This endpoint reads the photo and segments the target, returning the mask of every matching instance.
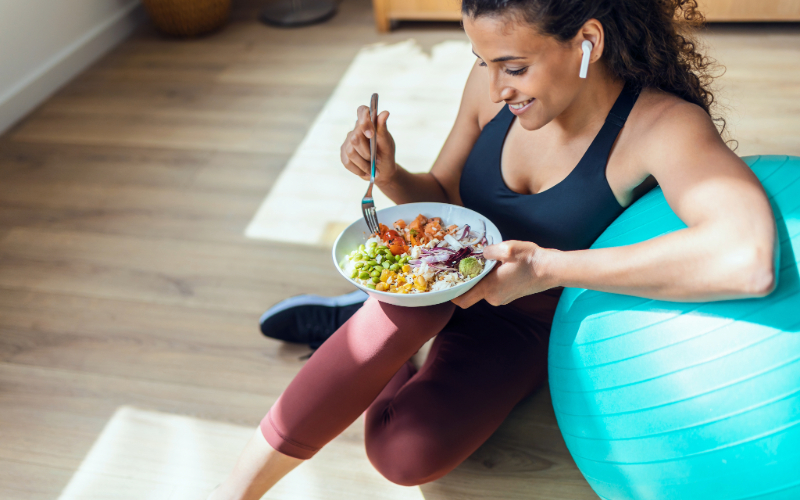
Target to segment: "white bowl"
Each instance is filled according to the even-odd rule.
[[[392,293],[373,290],[352,280],[343,271],[339,265],[352,251],[365,243],[369,236],[369,231],[364,219],[360,218],[345,229],[335,241],[332,252],[334,264],[341,275],[356,286],[378,300],[398,306],[417,307],[433,305],[449,301],[465,293],[492,270],[496,263],[492,260],[487,260],[483,270],[478,276],[466,282],[444,290],[429,292],[409,294]],[[440,217],[443,224],[448,226],[454,224],[460,225],[467,224],[472,228],[479,228],[482,220],[486,225],[486,238],[491,244],[503,241],[499,231],[493,223],[479,213],[464,207],[442,203],[423,202],[405,204],[377,210],[378,220],[391,228],[394,221],[402,219],[409,223],[421,214],[428,218]]]

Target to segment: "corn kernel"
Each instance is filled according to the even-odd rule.
[[[415,279],[414,283],[417,289],[421,291],[423,291],[427,289],[427,285],[426,281],[423,276],[419,276]]]
[[[383,282],[379,282],[376,286],[376,290],[379,291],[385,291],[388,289],[388,285],[385,285],[387,284]]]
[[[390,275],[389,276],[390,271],[388,269],[384,269],[381,273],[380,277],[380,281],[385,283],[388,279]]]
[[[407,264],[406,264],[402,266],[402,271],[405,273],[409,273],[411,270],[411,266]]]

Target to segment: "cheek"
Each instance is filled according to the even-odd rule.
[[[554,118],[548,114],[547,107],[543,105],[541,100],[537,99],[529,110],[521,116],[517,118],[522,128],[528,131],[538,130]]]

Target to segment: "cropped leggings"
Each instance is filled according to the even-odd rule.
[[[313,354],[262,420],[261,430],[268,443],[284,455],[307,460],[355,421],[365,410],[365,439],[368,458],[376,469],[389,480],[400,485],[418,485],[442,477],[471,455],[500,425],[516,404],[541,385],[546,377],[547,342],[554,310],[561,288],[526,297],[506,306],[494,307],[483,301],[463,311],[449,302],[431,307],[409,308],[394,306],[370,299]],[[423,344],[435,336],[429,355],[418,372],[409,360]]]

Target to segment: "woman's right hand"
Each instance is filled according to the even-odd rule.
[[[371,170],[371,161],[369,140],[376,132],[369,115],[369,106],[360,106],[357,111],[358,118],[355,127],[347,136],[341,147],[341,161],[348,170],[366,180],[370,180]],[[397,169],[395,161],[395,144],[391,135],[388,131],[386,123],[389,116],[389,111],[383,111],[378,115],[377,124],[376,184],[387,184],[394,175]]]

